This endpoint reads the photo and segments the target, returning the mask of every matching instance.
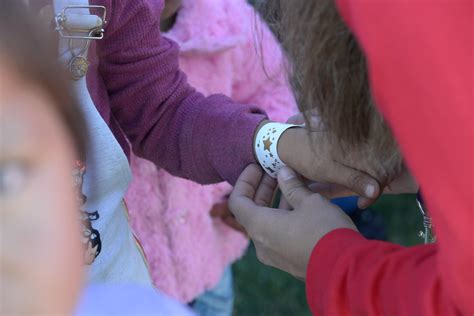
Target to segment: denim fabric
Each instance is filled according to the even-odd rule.
[[[199,296],[193,303],[192,308],[198,316],[228,316],[232,315],[234,299],[233,282],[233,278],[231,266],[228,266],[225,270],[218,284],[212,289]]]
[[[356,196],[350,196],[348,197],[336,198],[331,200],[332,203],[340,207],[346,214],[350,215],[358,210],[357,203],[358,197]]]

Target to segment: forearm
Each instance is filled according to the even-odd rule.
[[[253,136],[258,125],[266,116],[255,107],[238,104],[223,96],[216,95],[206,98],[187,84],[185,75],[179,70],[177,44],[161,36],[158,25],[163,1],[140,0],[138,1],[108,2],[111,19],[106,30],[106,36],[97,44],[97,52],[100,62],[100,72],[109,96],[112,112],[130,141],[136,154],[148,159],[175,175],[203,183],[219,182],[223,180],[234,181],[245,166],[254,161],[253,150]]]
[[[244,168],[249,164],[255,162],[253,145],[256,132],[266,116],[257,108],[236,103],[222,95],[214,95],[202,100],[200,104],[187,105],[189,110],[182,124],[179,140],[183,162],[182,169],[187,178],[203,183],[207,183],[225,180],[233,184]]]
[[[192,91],[175,105],[165,104],[161,105],[165,110],[146,105],[141,109],[143,114],[138,121],[139,125],[131,121],[125,124],[129,127],[127,134],[137,154],[152,161],[174,175],[189,179],[201,183],[213,183],[223,181],[234,182],[245,166],[255,161],[253,147],[254,135],[260,122],[264,120],[266,116],[256,108],[239,104],[222,95],[215,95],[205,98],[200,94]],[[128,119],[129,115],[124,115],[122,122]]]

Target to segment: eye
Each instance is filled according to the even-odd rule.
[[[0,162],[0,196],[17,193],[22,189],[26,181],[28,172],[28,167],[23,163],[19,161],[10,161]]]

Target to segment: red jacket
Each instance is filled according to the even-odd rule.
[[[394,244],[366,240],[357,233],[349,230],[336,230],[325,236],[316,246],[311,257],[307,275],[307,294],[311,309],[315,315],[474,315],[474,276],[473,141],[473,90],[474,2],[470,0],[386,0],[338,0],[340,12],[357,37],[368,58],[372,90],[376,102],[391,126],[410,168],[422,187],[428,210],[432,216],[438,240],[436,244],[406,248]]]

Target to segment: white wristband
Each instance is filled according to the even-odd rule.
[[[285,165],[278,155],[278,143],[281,136],[287,129],[294,127],[300,127],[299,125],[287,124],[270,122],[261,127],[257,134],[255,144],[255,151],[258,161],[262,167],[271,177],[276,178],[278,173]]]

